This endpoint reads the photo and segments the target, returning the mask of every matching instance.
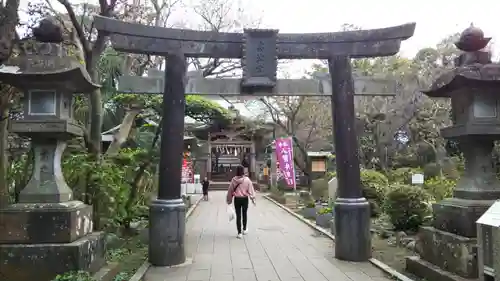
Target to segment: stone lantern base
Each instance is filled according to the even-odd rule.
[[[494,171],[491,159],[491,155],[494,144],[494,140],[490,137],[470,136],[461,136],[460,141],[461,148],[465,158],[465,171],[454,191],[453,198],[447,198],[433,205],[434,220],[431,227],[421,227],[416,247],[420,256],[407,259],[407,270],[418,276],[433,281],[432,277],[442,271],[440,280],[459,280],[463,278],[478,279],[477,234],[476,222],[500,196],[499,182]]]
[[[56,275],[71,271],[85,270],[93,273],[104,265],[105,244],[104,233],[100,232],[92,232],[92,208],[79,201],[72,201],[60,203],[32,203],[14,204],[0,211],[0,256],[3,260],[0,264],[0,279],[5,280],[28,281],[34,280],[45,281],[51,281]]]
[[[455,280],[474,279],[478,278],[478,270],[476,220],[496,201],[492,200],[475,200],[455,198],[448,198],[438,203],[434,204],[433,209],[435,218],[432,226],[421,227],[420,230],[416,248],[420,257],[409,257],[406,261],[406,270],[415,275],[430,280]]]

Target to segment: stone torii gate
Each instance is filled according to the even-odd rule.
[[[311,34],[278,34],[277,30],[246,29],[243,33],[230,33],[164,28],[124,22],[104,17],[96,16],[93,25],[99,30],[108,32],[113,46],[116,50],[130,53],[166,56],[166,65],[163,98],[163,115],[161,155],[169,155],[160,159],[158,198],[152,201],[150,207],[150,230],[149,261],[156,266],[169,266],[183,263],[186,259],[184,246],[185,228],[185,208],[180,197],[181,171],[184,125],[186,57],[225,58],[242,58],[243,76],[240,82],[240,93],[248,95],[275,95],[278,82],[276,77],[277,59],[327,59],[332,82],[332,105],[335,134],[334,141],[337,153],[338,198],[335,205],[335,221],[336,237],[335,256],[339,259],[354,261],[365,261],[371,256],[370,213],[368,201],[361,195],[359,161],[357,157],[357,140],[354,128],[354,84],[350,58],[390,56],[399,52],[401,42],[411,37],[414,33],[415,23],[381,29]]]

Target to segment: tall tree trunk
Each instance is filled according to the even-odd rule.
[[[7,127],[8,123],[9,104],[10,94],[5,88],[0,86],[2,89],[0,100],[0,171],[0,209],[8,205],[9,197],[9,193],[7,179],[7,174],[8,160],[6,156],[7,151],[8,131]],[[15,28],[18,22],[18,11],[20,0],[7,0],[4,7],[3,2],[0,2],[0,65],[10,58],[12,51],[16,35],[16,31]]]
[[[8,102],[10,94],[6,93],[3,93],[0,97],[0,161],[0,209],[7,206],[9,203],[9,184],[7,180],[8,159],[7,155],[8,143],[8,123],[9,109]]]
[[[94,155],[98,158],[100,157],[102,150],[102,142],[101,131],[103,119],[102,96],[100,89],[96,89],[91,93],[90,98],[90,128],[89,132],[90,140],[89,138],[91,150],[90,153]]]
[[[131,108],[126,110],[127,112],[120,125],[117,131],[114,135],[112,143],[109,146],[106,152],[106,156],[114,156],[118,154],[122,146],[128,139],[136,118],[139,113],[141,112],[141,108]]]
[[[11,54],[15,39],[16,33],[15,27],[18,23],[18,11],[20,0],[7,0],[4,6],[0,1],[0,64],[8,60]]]
[[[89,135],[91,146],[90,144],[91,149],[90,153],[96,156],[95,160],[98,161],[102,152],[102,138],[103,108],[102,94],[100,89],[96,89],[91,93],[89,98],[90,104],[90,116],[89,114],[90,122]],[[86,55],[86,68],[91,78],[94,83],[99,83],[99,74],[96,70],[99,58],[104,49],[105,37],[103,34],[99,34],[91,52]]]

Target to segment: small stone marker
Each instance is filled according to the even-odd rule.
[[[486,280],[484,275],[488,275],[494,278],[494,280],[500,280],[500,200],[497,200],[477,221],[478,256],[479,280]]]
[[[335,201],[336,197],[336,193],[338,186],[338,182],[336,177],[333,177],[328,183],[328,189],[329,203],[333,203]]]
[[[494,227],[500,227],[500,201],[496,201],[475,223]]]
[[[415,185],[420,185],[424,184],[424,175],[422,174],[413,174],[412,176],[411,183]]]
[[[181,183],[181,196],[185,196],[187,195],[188,183]]]
[[[194,184],[193,193],[198,194],[196,193],[201,193],[202,189],[201,176],[199,174],[195,174],[194,177]]]

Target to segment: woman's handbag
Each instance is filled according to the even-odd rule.
[[[230,222],[235,219],[235,213],[234,209],[231,204],[228,204],[227,206],[227,210],[228,218]]]

